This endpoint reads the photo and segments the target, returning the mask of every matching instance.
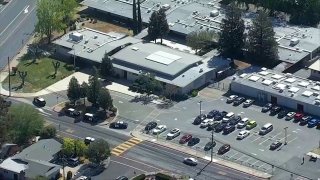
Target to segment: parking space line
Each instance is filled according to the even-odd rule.
[[[250,165],[254,166],[253,165],[259,162],[259,160],[258,160],[252,164]]]
[[[272,137],[272,139],[276,138],[278,135],[282,134],[282,132],[279,133]]]
[[[240,154],[236,152],[235,154],[229,157],[229,159],[230,159],[238,154]]]
[[[269,138],[266,138],[265,140],[259,143],[259,145],[261,145],[265,142],[269,140],[273,140]]]
[[[234,160],[237,161],[241,159],[243,157],[245,157],[245,155],[240,156],[238,159]]]
[[[263,137],[259,136],[257,138],[250,142],[254,142]]]
[[[250,158],[242,163],[245,163],[253,159],[254,158],[248,157]]]
[[[280,139],[278,140],[281,141],[282,141],[286,138],[284,137]],[[287,138],[292,135],[290,133],[289,135],[288,133]]]
[[[262,164],[262,165],[257,168],[260,168],[262,167],[267,164],[265,163]]]
[[[291,143],[293,141],[297,139],[297,137],[295,137],[295,138],[287,142],[287,143]]]

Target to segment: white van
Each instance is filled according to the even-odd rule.
[[[234,117],[236,115],[232,112],[230,112],[223,118],[222,122],[224,123],[228,123],[230,120],[230,119]]]
[[[237,128],[239,128],[240,129],[245,127],[249,121],[249,118],[244,118],[237,124]]]
[[[260,130],[259,133],[260,135],[264,135],[272,131],[273,129],[273,125],[270,123],[265,124]]]

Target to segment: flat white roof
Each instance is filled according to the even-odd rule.
[[[242,78],[243,78],[249,74],[246,73],[244,73],[239,76]]]
[[[277,84],[276,87],[276,89],[285,89],[286,87],[286,85],[284,84]]]
[[[308,91],[304,91],[302,94],[303,96],[310,97],[313,93],[314,92]]]
[[[309,84],[309,82],[301,81],[298,85],[303,87],[307,87]]]
[[[263,81],[262,84],[267,85],[269,85],[273,83],[273,81],[268,79],[267,79]]]
[[[292,87],[287,91],[295,93],[299,91],[299,88],[296,87]]]
[[[262,71],[258,73],[261,75],[265,76],[271,73],[267,71]]]
[[[272,76],[273,79],[277,79],[277,80],[282,78],[284,76],[276,74]]]
[[[181,59],[181,57],[179,56],[168,53],[162,51],[158,51],[154,53],[153,53],[146,57],[146,59],[159,63],[166,65],[168,65],[175,61],[179,59]]]
[[[317,60],[312,64],[307,68],[317,71],[320,71],[320,59]]]
[[[296,79],[294,78],[289,78],[285,80],[285,82],[292,83],[296,81]]]
[[[254,76],[254,75],[249,78],[250,81],[254,81],[255,82],[259,80],[261,78],[258,76]]]
[[[316,85],[318,86],[311,87],[311,89],[318,91],[320,91],[320,86]]]

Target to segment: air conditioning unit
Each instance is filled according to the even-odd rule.
[[[294,92],[293,94],[292,92],[290,96],[293,97],[294,96]]]

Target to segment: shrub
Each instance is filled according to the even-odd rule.
[[[72,172],[70,171],[67,172],[67,177],[66,178],[67,180],[71,180],[72,178]]]
[[[193,97],[196,97],[198,94],[198,90],[194,89],[191,93],[192,98]]]
[[[52,138],[56,136],[56,128],[54,126],[50,125],[45,127],[41,130],[40,135],[40,137],[43,139],[47,139]]]

